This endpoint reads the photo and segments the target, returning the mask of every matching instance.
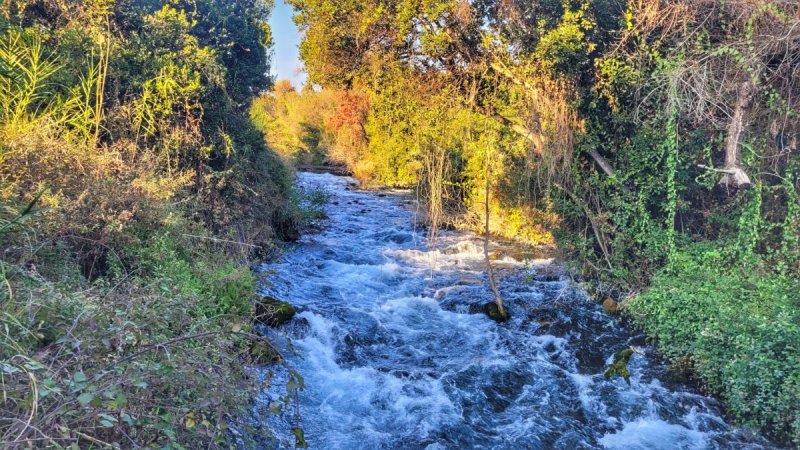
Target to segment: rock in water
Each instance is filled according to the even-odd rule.
[[[255,310],[256,315],[255,320],[258,322],[268,326],[276,327],[290,321],[296,313],[295,308],[290,304],[271,297],[265,297],[256,303]]]
[[[604,300],[602,305],[605,311],[610,314],[617,313],[619,309],[619,307],[618,303],[614,300],[609,297]]]
[[[265,364],[278,363],[282,361],[282,358],[279,352],[272,346],[265,342],[253,342],[250,347],[250,355],[254,363],[259,364]]]
[[[490,302],[484,305],[484,309],[487,316],[496,322],[501,323],[507,321],[510,317],[508,313],[507,309],[504,309],[504,314],[502,314],[498,306],[495,302]]]

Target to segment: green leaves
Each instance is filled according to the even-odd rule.
[[[77,398],[82,407],[83,406],[88,406],[95,398],[94,394],[90,392],[85,392],[81,394]]]
[[[772,430],[785,439],[799,430],[784,419],[800,402],[797,380],[785,374],[800,373],[800,348],[793,343],[800,342],[800,311],[797,307],[797,280],[784,274],[766,275],[757,265],[746,269],[737,263],[736,244],[729,241],[696,245],[678,252],[668,267],[657,274],[648,290],[626,303],[626,311],[647,334],[658,341],[660,351],[674,360],[691,361],[694,369],[711,391],[720,394],[727,403],[729,410],[739,421]],[[612,376],[625,374],[618,365],[607,373]]]
[[[55,115],[48,102],[54,100],[54,92],[51,88],[50,81],[61,67],[56,56],[45,47],[40,36],[15,27],[6,27],[0,33],[0,70],[6,75],[0,78],[0,122],[15,127],[19,126],[27,119],[27,115],[38,109],[37,115]]]
[[[296,395],[298,391],[302,390],[305,386],[303,377],[295,370],[291,369],[289,372],[289,378],[286,385],[287,393],[290,395]]]
[[[100,423],[100,425],[106,428],[110,428],[114,426],[118,421],[118,419],[108,414],[102,413],[100,413],[99,416],[101,418]]]
[[[302,428],[296,427],[290,430],[295,437],[295,448],[300,448],[304,449],[309,448],[304,436],[304,432]]]

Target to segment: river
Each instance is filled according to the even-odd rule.
[[[493,243],[498,283],[513,319],[499,325],[480,312],[482,304],[492,299],[483,265],[481,238],[465,232],[442,232],[434,245],[428,245],[406,197],[398,193],[378,193],[355,190],[352,179],[325,174],[300,173],[298,182],[304,189],[324,189],[329,196],[322,231],[304,235],[278,262],[261,265],[263,293],[291,302],[300,311],[289,325],[262,331],[280,345],[289,366],[303,376],[305,384],[296,404],[279,414],[268,413],[269,406],[279,404],[289,372],[283,365],[256,369],[267,387],[255,401],[251,421],[264,448],[293,448],[294,438],[288,429],[300,425],[311,449],[644,449],[769,448],[765,442],[727,424],[716,401],[670,379],[667,368],[640,334],[624,327],[567,278],[554,275],[549,259],[512,258],[508,249]],[[602,374],[617,352],[632,345],[643,347],[645,354],[635,354],[630,361],[630,385],[620,378],[606,380]]]

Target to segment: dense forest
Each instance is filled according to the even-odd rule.
[[[735,419],[765,429],[786,443],[800,440],[800,294],[800,178],[800,102],[800,5],[792,1],[615,0],[489,1],[434,0],[333,2],[329,0],[293,0],[298,25],[304,33],[301,51],[312,85],[298,92],[285,82],[254,102],[250,114],[273,149],[301,163],[345,165],[358,179],[370,185],[414,187],[427,206],[429,220],[435,225],[482,229],[485,217],[484,199],[489,192],[492,233],[536,244],[556,243],[564,257],[582,277],[599,281],[600,299],[610,295],[623,299],[624,313],[659,343],[661,352],[679,367],[690,371],[708,391],[721,395]]]
[[[248,436],[230,431],[236,416],[244,413],[260,382],[246,372],[248,365],[278,360],[281,355],[253,328],[263,310],[250,264],[277,255],[281,241],[296,240],[313,212],[305,209],[309,194],[294,188],[293,164],[341,166],[367,186],[414,188],[431,228],[489,229],[493,235],[533,245],[556,246],[562,261],[602,299],[613,297],[632,324],[646,332],[673,367],[722,400],[733,422],[747,425],[785,445],[800,445],[800,10],[795,0],[351,0],[291,0],[303,38],[300,50],[310,81],[300,89],[267,76],[273,36],[266,22],[273,4],[268,0],[8,0],[0,3],[0,282],[0,442],[11,448],[46,447],[227,447]],[[286,401],[304,383],[298,373],[291,376]],[[306,445],[297,427],[297,446]]]

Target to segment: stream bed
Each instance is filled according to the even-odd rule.
[[[411,201],[402,193],[357,191],[352,179],[325,174],[300,173],[298,182],[303,189],[327,191],[328,201],[321,232],[306,234],[275,263],[261,265],[262,293],[290,302],[299,310],[293,321],[278,328],[260,330],[278,344],[289,366],[303,377],[305,385],[293,407],[285,407],[277,414],[268,410],[281,401],[291,371],[281,365],[254,369],[267,386],[255,400],[250,422],[263,448],[294,448],[293,427],[300,426],[311,449],[641,449],[772,448],[767,441],[726,424],[717,401],[673,380],[642,335],[621,325],[617,318],[607,314],[545,258],[523,258],[499,244],[492,245],[498,285],[513,319],[498,325],[482,313],[482,305],[492,299],[485,272],[481,237],[465,232],[442,232],[433,246],[427,244],[425,231],[417,227]],[[630,386],[621,378],[606,380],[602,374],[617,352],[632,345],[642,347],[645,354],[634,354],[630,363]]]

